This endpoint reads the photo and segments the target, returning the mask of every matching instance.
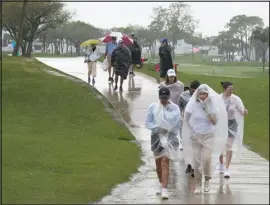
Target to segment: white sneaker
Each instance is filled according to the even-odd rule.
[[[225,178],[229,179],[230,178],[230,174],[228,169],[225,169],[224,175],[224,179]]]
[[[222,174],[224,173],[225,169],[225,168],[224,164],[220,164],[219,169],[219,173]]]
[[[167,191],[167,189],[163,188],[162,189],[161,194],[161,198],[164,199],[168,199],[169,197]]]
[[[201,186],[199,185],[197,186],[196,187],[194,193],[196,195],[200,195],[201,193]]]
[[[204,182],[204,192],[209,192],[210,190],[210,181],[208,180]]]

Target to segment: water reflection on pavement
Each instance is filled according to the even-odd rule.
[[[154,159],[150,150],[150,142],[149,131],[144,128],[144,123],[146,112],[150,103],[157,101],[158,86],[154,80],[138,73],[134,78],[128,79],[124,82],[123,92],[113,91],[113,86],[108,83],[108,73],[103,71],[99,66],[97,70],[97,75],[95,88],[105,96],[110,101],[120,114],[136,138],[136,142],[140,145],[142,152],[142,158],[144,165],[139,168],[139,173],[133,176],[129,182],[118,185],[112,191],[111,195],[104,197],[99,203],[112,203],[130,204],[134,203],[169,204],[261,204],[269,204],[269,162],[256,154],[244,148],[241,161],[233,160],[231,166],[231,172],[232,178],[228,181],[221,175],[215,172],[211,184],[211,192],[197,196],[193,196],[194,186],[194,180],[185,174],[185,166],[183,162],[171,163],[170,176],[168,189],[170,197],[169,200],[163,201],[155,194],[159,189],[159,185],[155,171]],[[77,58],[37,58],[42,62],[63,72],[70,74],[87,82],[87,67],[83,62],[83,58],[79,57]]]

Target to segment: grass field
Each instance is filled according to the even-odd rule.
[[[223,81],[229,81],[233,83],[235,87],[235,94],[241,97],[245,106],[249,110],[249,114],[245,119],[245,127],[244,144],[248,146],[252,150],[258,153],[265,158],[269,160],[269,80],[268,75],[261,75],[255,74],[252,78],[234,78],[228,77],[212,76],[202,75],[202,72],[199,71],[200,67],[193,67],[193,73],[178,72],[177,75],[178,79],[184,83],[185,85],[189,85],[192,80],[198,80],[202,83],[206,83],[216,91],[216,92],[221,93],[222,89],[220,82]],[[145,66],[139,71],[143,73],[153,77],[159,80],[159,73],[153,71],[154,64],[145,64]],[[235,75],[242,72],[238,70],[238,67],[231,67],[230,70],[230,75]],[[207,71],[211,73],[211,68]],[[254,76],[259,76],[261,77],[254,77]],[[196,69],[198,70],[196,74]]]
[[[3,61],[2,74],[2,141],[3,145],[2,156],[2,204],[85,204],[99,199],[103,196],[109,194],[114,185],[128,180],[132,173],[136,172],[140,162],[140,148],[134,143],[129,140],[135,139],[125,126],[112,119],[111,115],[104,107],[94,92],[90,90],[88,85],[75,83],[64,77],[47,74],[42,69],[52,69],[33,59],[26,59],[18,57],[5,57]]]
[[[205,65],[212,66],[212,60],[213,58],[217,58],[221,60],[220,61],[214,63],[215,67],[220,67],[218,66],[225,67],[231,67],[229,66],[238,67],[254,67],[263,69],[262,68],[262,62],[226,62],[222,59],[225,57],[221,56],[208,56],[204,55],[197,53],[199,54],[194,54],[194,59],[192,54],[188,54],[176,55],[175,58],[175,62],[181,64],[186,64]],[[149,58],[150,62],[155,62],[158,60],[158,56],[157,54],[155,59],[150,59]],[[269,67],[269,62],[266,62],[266,67]]]

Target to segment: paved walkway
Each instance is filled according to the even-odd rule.
[[[95,87],[110,101],[122,116],[129,128],[136,138],[137,142],[142,150],[142,158],[144,165],[139,168],[139,173],[133,176],[129,182],[117,186],[112,191],[111,195],[104,197],[99,203],[104,204],[108,203],[113,204],[121,203],[122,204],[140,203],[145,204],[232,204],[269,204],[269,162],[258,155],[244,148],[241,161],[233,159],[231,167],[231,179],[227,180],[215,172],[211,184],[211,192],[197,196],[193,196],[194,184],[194,180],[185,174],[185,166],[183,162],[171,164],[171,169],[168,189],[170,197],[168,201],[163,201],[156,194],[159,185],[155,171],[154,159],[150,150],[150,142],[149,131],[144,128],[145,114],[150,103],[157,100],[157,92],[158,86],[153,79],[141,74],[137,73],[134,79],[127,79],[124,83],[124,93],[114,91],[112,86],[107,83],[108,78],[108,74],[99,67],[98,69]],[[87,82],[87,69],[85,64],[83,64],[83,58],[63,58],[59,59],[55,58],[51,59],[47,58],[37,58],[41,61],[61,71],[77,77]]]

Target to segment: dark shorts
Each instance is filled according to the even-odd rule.
[[[153,151],[155,155],[157,155],[163,151],[164,149],[164,148],[160,146],[160,142],[158,133],[154,134],[152,134],[151,137],[151,151]],[[179,145],[179,141],[176,134],[174,133],[169,133],[169,139],[173,145],[174,148],[177,149],[178,149]]]
[[[232,137],[233,138],[235,137],[235,133],[237,133],[238,128],[238,124],[236,120],[234,119],[230,120],[228,120],[228,129],[229,127],[228,133],[228,137]]]
[[[114,71],[116,75],[118,75],[124,79],[126,79],[128,74],[128,69],[124,70],[118,70],[116,67]]]

